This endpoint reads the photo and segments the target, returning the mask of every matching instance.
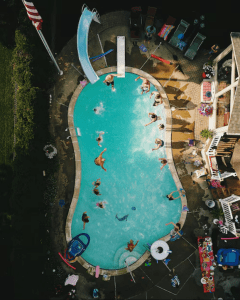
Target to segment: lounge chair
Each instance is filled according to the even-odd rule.
[[[197,33],[197,34],[194,38],[192,42],[187,50],[184,55],[185,56],[190,59],[193,60],[193,59],[196,55],[198,50],[205,39],[206,37],[199,33]]]
[[[141,36],[141,31],[143,23],[142,22],[142,18],[141,11],[139,10],[133,10],[134,8],[131,10],[130,21],[130,32],[131,40],[134,44],[135,43],[140,40]]]
[[[175,47],[177,47],[177,45],[180,41],[178,37],[180,33],[181,34],[185,34],[185,33],[188,28],[190,24],[183,20],[181,20],[176,30],[171,38],[169,42],[169,44]]]
[[[154,7],[150,7],[149,5],[148,10],[145,23],[145,30],[146,28],[146,27],[151,26],[152,26],[154,22],[154,18],[157,10],[158,9]]]

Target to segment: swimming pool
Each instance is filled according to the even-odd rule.
[[[159,131],[157,125],[165,122],[164,105],[153,107],[153,98],[149,99],[150,93],[156,89],[152,85],[149,93],[141,95],[141,80],[135,81],[136,74],[126,73],[126,78],[115,78],[115,84],[116,92],[112,92],[110,86],[103,85],[104,75],[93,85],[88,84],[81,93],[75,105],[74,114],[74,126],[80,127],[81,135],[78,139],[81,153],[81,187],[79,197],[72,220],[71,231],[72,238],[82,232],[89,233],[91,240],[90,245],[82,256],[86,261],[94,266],[98,265],[104,269],[117,269],[125,267],[126,258],[129,265],[139,259],[146,250],[147,243],[151,244],[159,238],[168,234],[173,227],[164,225],[170,221],[178,222],[181,214],[181,199],[169,202],[165,196],[177,188],[167,165],[160,171],[160,164],[157,158],[166,156],[164,147],[156,151],[150,150],[155,147],[155,138],[165,139],[165,130]],[[94,160],[104,148],[108,149],[102,156],[107,159],[104,165],[106,172],[94,164]],[[149,123],[148,112],[153,112],[161,116],[162,120],[145,127],[144,124]],[[92,182],[101,177],[101,184],[99,188],[101,196],[97,196],[92,192],[93,188]],[[131,238],[135,242],[139,240],[137,247],[131,252],[124,250]],[[90,218],[84,231],[81,216],[85,210]],[[98,132],[105,132],[101,149],[98,145],[96,140]],[[106,201],[105,209],[100,209],[95,204],[100,201]],[[97,107],[102,107],[102,114],[96,114],[93,109]],[[119,221],[116,217],[116,213],[119,219],[128,214],[127,220]]]

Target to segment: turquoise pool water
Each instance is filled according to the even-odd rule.
[[[72,222],[72,237],[84,232],[90,235],[91,240],[89,246],[82,256],[86,261],[95,266],[106,269],[117,269],[125,267],[125,259],[130,265],[141,257],[146,250],[145,246],[168,234],[173,227],[172,225],[165,226],[169,221],[178,222],[181,214],[181,200],[169,201],[165,195],[177,189],[168,166],[160,170],[161,165],[157,158],[166,156],[164,147],[154,151],[156,137],[164,140],[165,130],[159,131],[157,125],[165,122],[164,106],[160,105],[156,107],[152,107],[154,95],[149,99],[150,93],[156,89],[152,85],[149,93],[141,95],[141,88],[142,80],[134,81],[139,76],[127,72],[125,78],[114,78],[116,92],[111,92],[111,86],[106,86],[103,82],[106,75],[102,76],[94,85],[88,84],[80,94],[74,109],[74,125],[80,128],[81,135],[78,139],[81,154],[82,174],[80,194]],[[102,155],[106,160],[104,166],[107,170],[106,172],[99,166],[95,165],[94,160],[105,147],[107,151]],[[92,182],[96,180],[101,177],[101,184],[99,188],[101,195],[97,196],[92,192],[93,188]],[[161,116],[162,120],[153,123],[145,127],[150,120],[148,116],[149,111]],[[139,241],[133,252],[125,251],[126,247],[131,238],[134,242]],[[90,218],[83,231],[82,214],[85,210]],[[100,131],[104,131],[102,147],[98,146],[96,139]],[[105,209],[101,209],[95,205],[100,201],[106,201]],[[128,215],[127,221],[119,221],[116,217],[116,213],[119,218]],[[100,115],[94,112],[95,107],[102,107]]]

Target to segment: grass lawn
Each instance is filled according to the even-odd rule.
[[[0,164],[4,163],[5,164],[11,164],[12,159],[13,145],[14,123],[13,107],[14,99],[14,88],[11,80],[12,76],[11,60],[12,58],[12,50],[5,47],[0,43]]]

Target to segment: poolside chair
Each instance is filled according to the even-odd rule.
[[[147,27],[153,25],[154,21],[155,13],[156,15],[157,8],[153,7],[150,7],[149,5],[148,10],[145,23],[145,30],[146,28]]]
[[[207,37],[199,33],[197,33],[192,42],[187,50],[184,55],[185,56],[190,59],[193,60],[193,59],[196,55],[198,50],[205,39]]]
[[[181,20],[177,28],[174,33],[169,42],[169,44],[175,47],[177,47],[177,46],[180,41],[178,37],[181,34],[185,34],[185,33],[188,28],[190,24],[183,20]]]

